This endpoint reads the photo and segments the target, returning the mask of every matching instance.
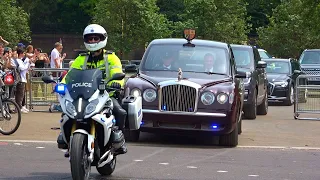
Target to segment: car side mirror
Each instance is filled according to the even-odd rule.
[[[47,75],[42,77],[42,81],[47,84],[50,83],[56,83],[55,79],[54,81],[53,78],[54,77]]]
[[[303,73],[299,70],[294,70],[294,74],[300,74]]]
[[[138,72],[138,66],[135,64],[129,64],[131,65],[126,65],[125,68],[124,72],[125,71],[127,73],[134,73]]]
[[[235,77],[238,78],[247,78],[248,74],[247,72],[241,71],[237,71]]]
[[[257,68],[266,68],[267,67],[267,63],[264,61],[258,61]]]

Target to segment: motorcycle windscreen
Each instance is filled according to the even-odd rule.
[[[71,69],[66,76],[66,82],[67,88],[72,99],[77,99],[81,97],[84,99],[89,99],[95,92],[98,88],[101,81],[103,72],[99,69],[89,69],[83,70],[75,69]]]

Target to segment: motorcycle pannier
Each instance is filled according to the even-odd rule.
[[[143,115],[142,112],[142,100],[141,96],[135,97],[131,95],[126,97],[122,100],[122,106],[127,112],[127,120],[129,123],[129,129],[132,130],[139,130]]]

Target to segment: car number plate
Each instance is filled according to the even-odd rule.
[[[319,77],[316,77],[312,78],[308,78],[309,81],[320,81],[320,78]]]

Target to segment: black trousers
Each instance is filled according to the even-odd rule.
[[[120,130],[122,130],[123,131],[125,127],[126,117],[127,119],[127,113],[122,107],[117,99],[113,97],[111,97],[111,98],[113,102],[113,113],[115,117],[116,121],[116,126],[118,126]]]

